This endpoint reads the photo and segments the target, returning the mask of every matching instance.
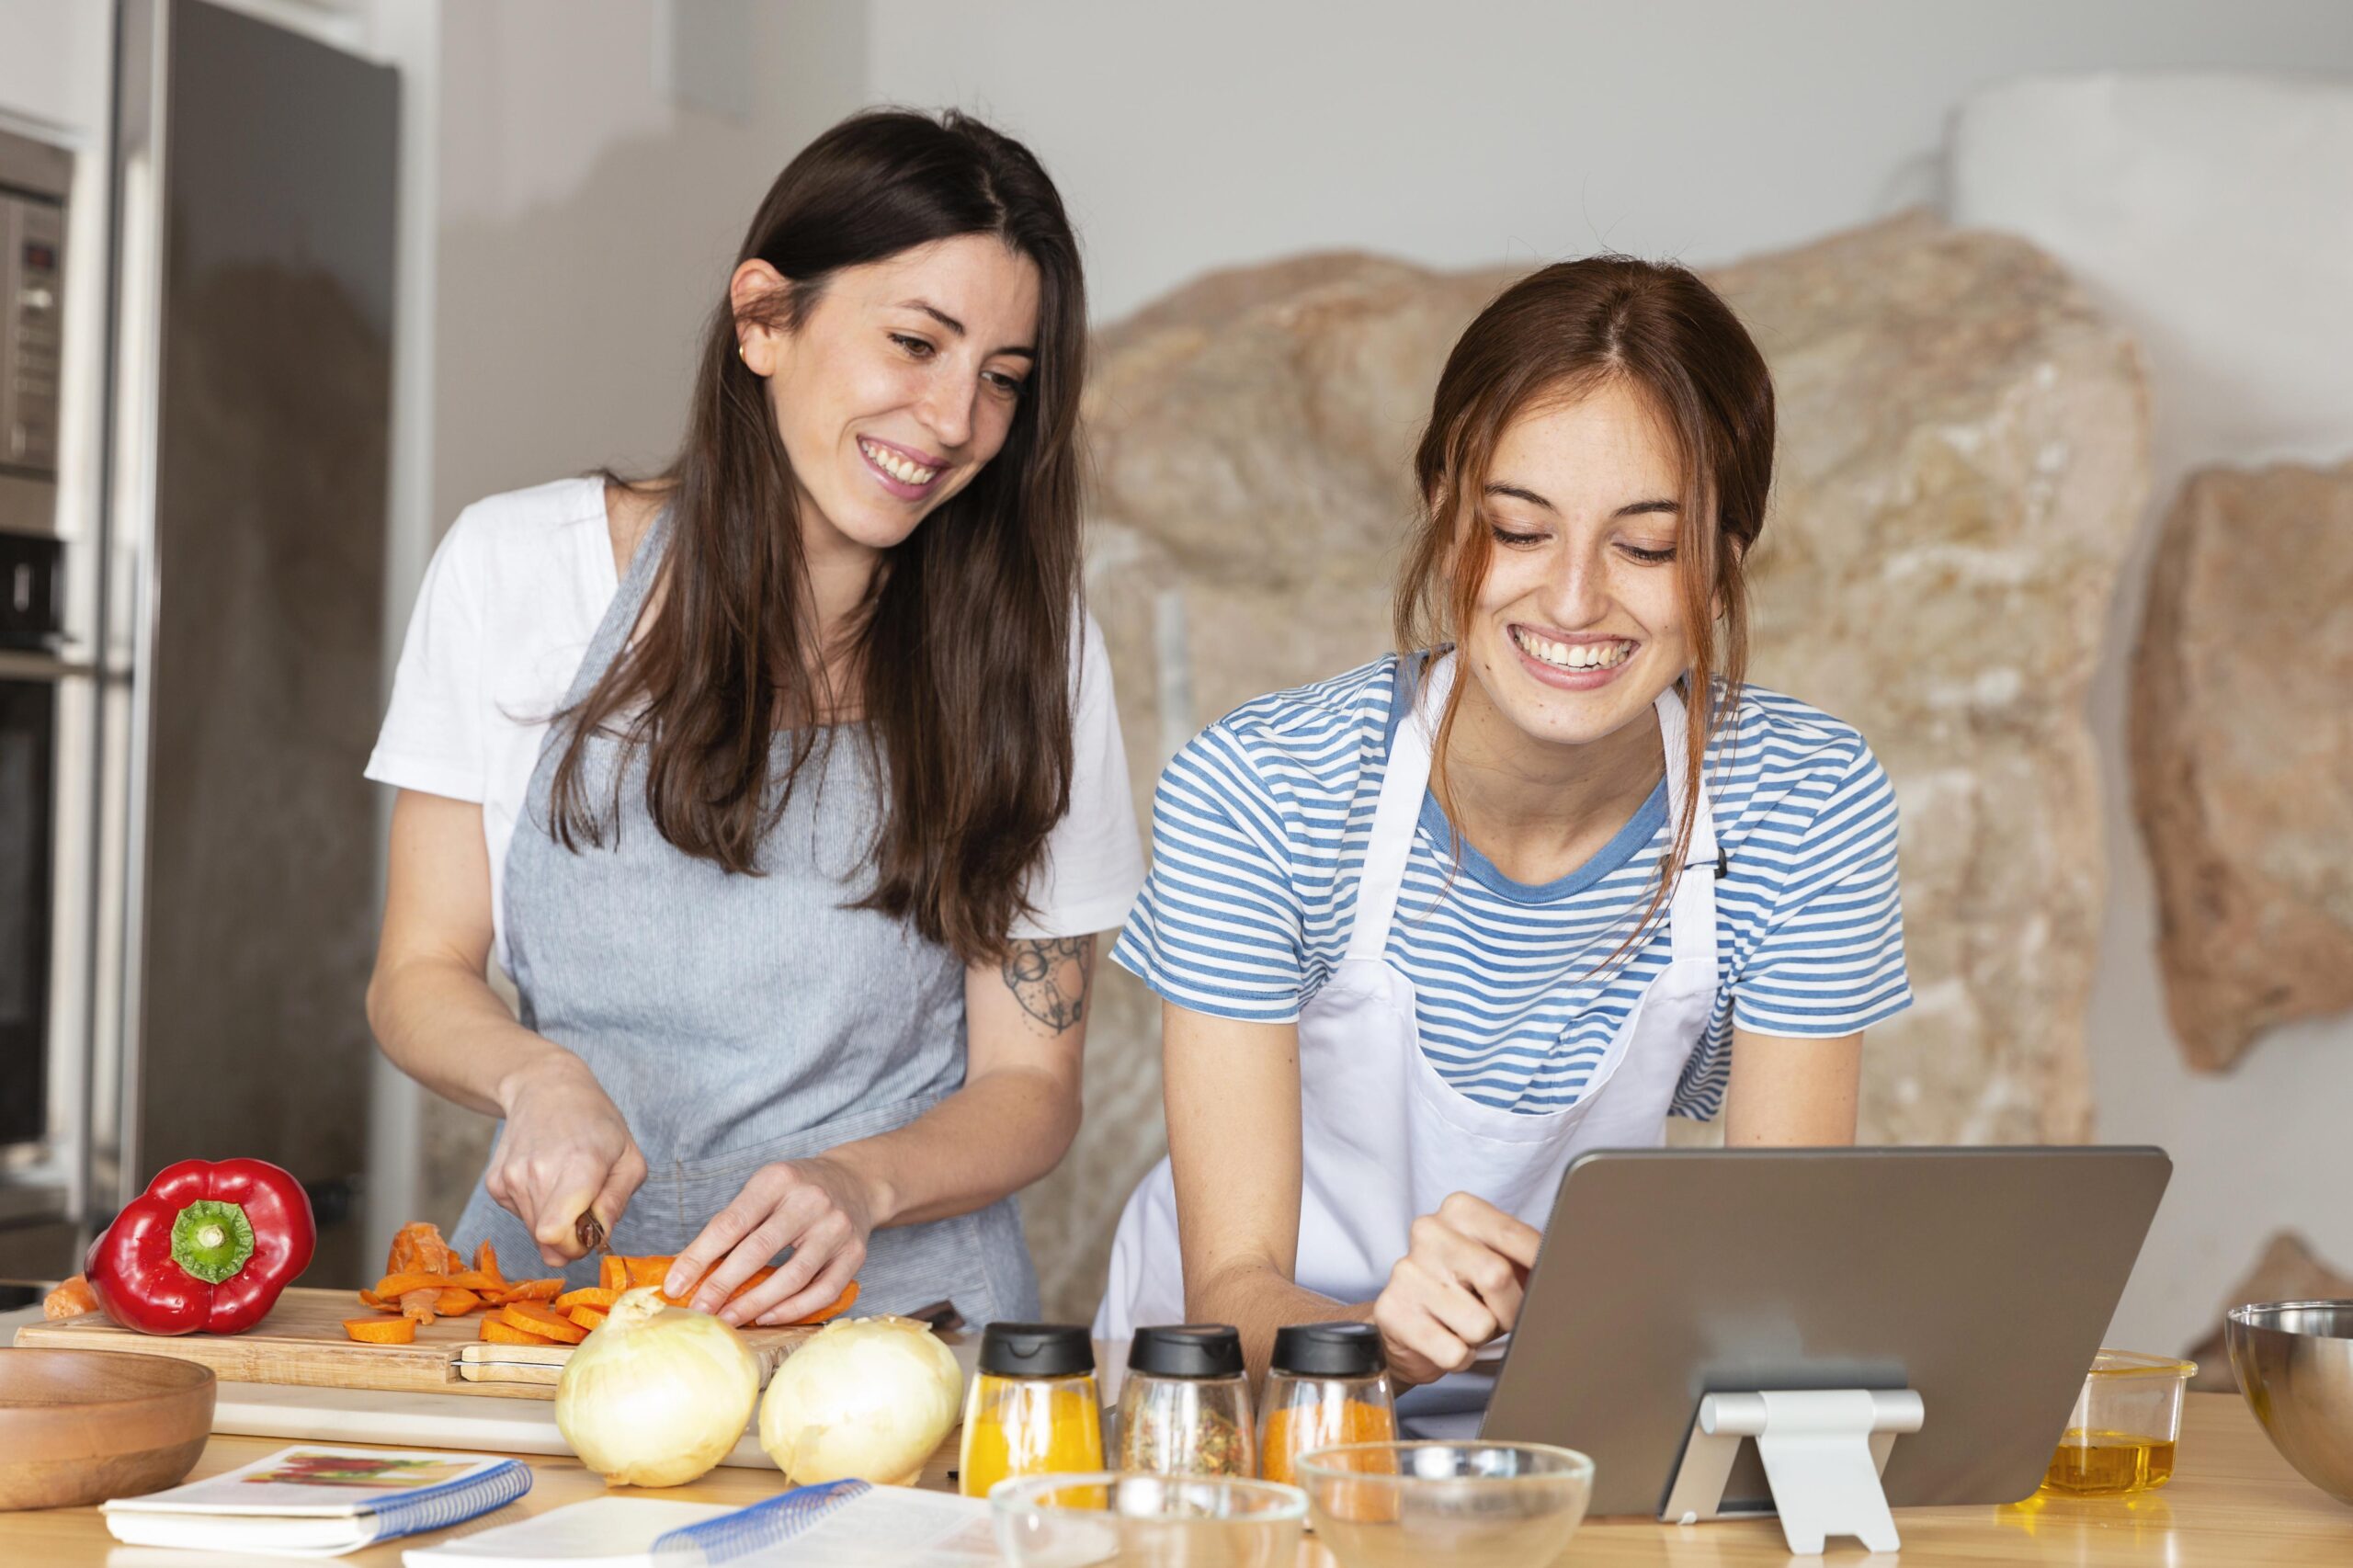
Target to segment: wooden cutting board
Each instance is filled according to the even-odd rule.
[[[351,1342],[341,1326],[344,1320],[371,1315],[352,1292],[298,1287],[286,1290],[263,1322],[238,1335],[147,1335],[119,1327],[97,1313],[64,1320],[27,1324],[16,1332],[17,1346],[126,1351],[178,1358],[210,1366],[222,1381],[445,1393],[551,1400],[573,1346],[522,1346],[483,1343],[478,1336],[481,1311],[419,1328],[414,1343],[401,1346]],[[817,1331],[805,1327],[738,1330],[760,1364],[763,1386],[779,1361]]]

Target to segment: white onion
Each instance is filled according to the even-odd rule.
[[[794,1485],[807,1485],[853,1477],[881,1484],[911,1484],[958,1417],[963,1374],[952,1353],[922,1322],[885,1316],[831,1323],[787,1358],[771,1380],[760,1407],[760,1445]]]
[[[730,1451],[745,1428],[759,1393],[759,1365],[735,1330],[709,1313],[663,1305],[656,1290],[639,1287],[620,1295],[603,1324],[567,1359],[558,1385],[553,1415],[561,1433],[585,1464],[611,1484],[658,1487],[682,1484],[704,1475]]]

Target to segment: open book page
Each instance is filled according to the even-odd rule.
[[[803,1568],[817,1562],[831,1568],[995,1568],[999,1562],[989,1505],[983,1500],[900,1487],[867,1487],[850,1483],[857,1489],[811,1508],[794,1508],[790,1494],[773,1501],[779,1507],[764,1519],[762,1507],[669,1536],[657,1544],[653,1559],[659,1568],[697,1568],[723,1563],[733,1568]]]
[[[460,1492],[495,1469],[516,1467],[516,1461],[494,1455],[301,1445],[285,1449],[221,1475],[139,1497],[108,1501],[102,1509],[108,1514],[175,1514],[242,1515],[287,1517],[348,1517],[415,1502],[420,1496]]]
[[[404,1568],[554,1568],[573,1564],[594,1564],[600,1568],[644,1568],[652,1563],[653,1543],[666,1534],[711,1521],[737,1511],[728,1506],[639,1497],[598,1497],[428,1546],[411,1548],[403,1553]]]

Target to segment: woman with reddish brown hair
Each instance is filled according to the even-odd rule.
[[[1396,595],[1397,654],[1317,684],[1256,699],[1209,727],[1173,759],[1155,794],[1154,869],[1112,955],[1161,994],[1171,1158],[1144,1180],[1123,1214],[1098,1333],[1180,1319],[1233,1322],[1260,1359],[1280,1324],[1354,1316],[1378,1325],[1410,1415],[1475,1407],[1486,1385],[1470,1371],[1482,1347],[1510,1330],[1560,1176],[1581,1150],[1658,1144],[1667,1115],[1722,1116],[1731,1144],[1851,1142],[1862,1029],[1906,1006],[1892,788],[1859,733],[1804,703],[1747,685],[1745,562],[1765,526],[1775,435],[1772,382],[1753,341],[1721,299],[1684,268],[1608,256],[1547,267],[1506,290],[1464,331],[1443,371],[1414,467],[1424,510]]]
[[[592,1278],[591,1245],[676,1257],[665,1288],[735,1322],[790,1323],[859,1285],[858,1312],[909,1312],[946,1301],[970,1323],[1037,1316],[1037,1285],[1011,1195],[1055,1165],[1075,1134],[1094,935],[1120,920],[1142,875],[1103,642],[1081,605],[1078,416],[1086,324],[1078,249],[1053,184],[1028,149],[969,117],[874,111],[843,121],[794,158],[767,192],[714,300],[681,449],[665,472],[640,482],[601,473],[487,499],[457,519],[424,583],[369,777],[395,786],[389,888],[369,1017],[386,1055],[426,1085],[504,1124],[455,1235],[463,1251],[488,1242],[509,1274],[544,1265]],[[517,983],[518,1019],[484,981],[494,957]]]

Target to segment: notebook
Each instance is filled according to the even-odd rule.
[[[393,1537],[449,1527],[502,1506],[530,1490],[530,1471],[517,1460],[494,1455],[303,1445],[282,1449],[238,1470],[144,1496],[108,1501],[101,1506],[110,1534],[127,1545],[290,1556],[334,1556]]]
[[[559,1564],[594,1564],[597,1568],[779,1568],[821,1563],[830,1568],[991,1568],[999,1562],[988,1505],[983,1500],[849,1481],[796,1489],[742,1509],[631,1497],[606,1497],[569,1506],[432,1546],[409,1548],[403,1554],[404,1568],[555,1568]]]

